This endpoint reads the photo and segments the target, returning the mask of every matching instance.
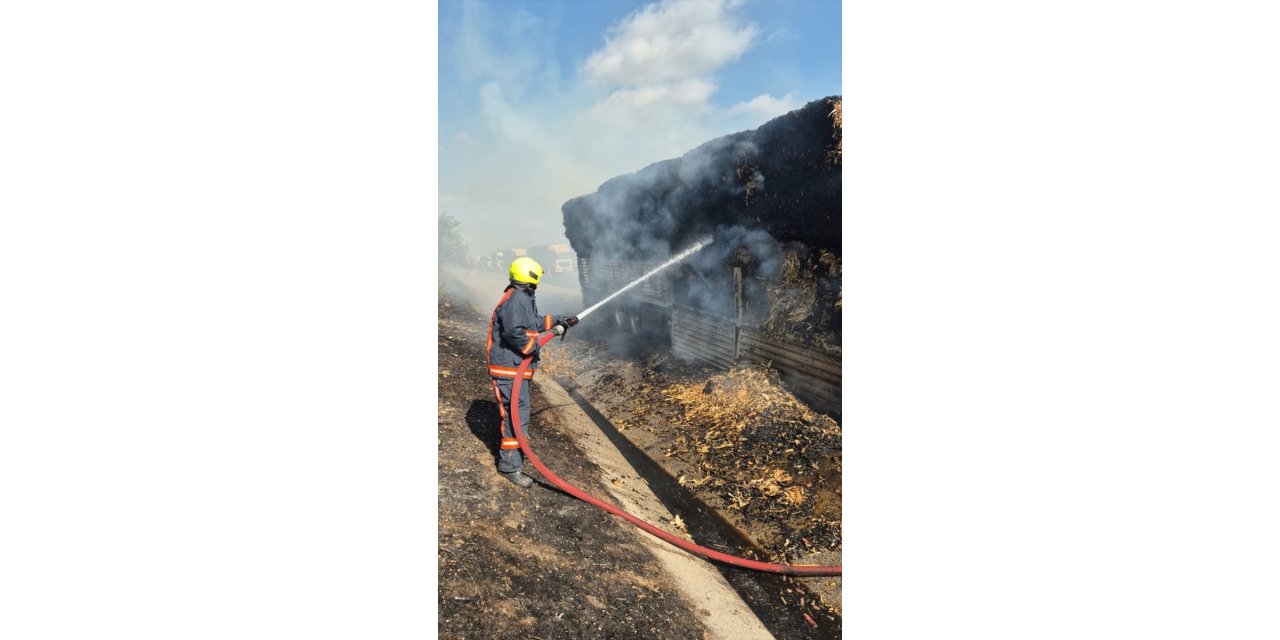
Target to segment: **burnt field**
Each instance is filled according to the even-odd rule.
[[[482,360],[485,317],[469,306],[444,302],[440,305],[440,390],[438,468],[439,637],[448,639],[563,638],[661,638],[704,639],[699,611],[668,581],[650,571],[654,561],[626,524],[557,490],[542,485],[522,492],[496,474],[493,459],[497,446],[499,413]],[[550,411],[537,415],[539,448],[568,478],[599,478],[600,472],[559,428]],[[549,406],[534,386],[534,411]],[[598,481],[583,486],[594,493],[605,491]]]
[[[493,466],[498,414],[482,364],[485,313],[474,306],[443,301],[440,310],[439,578],[440,636],[448,638],[835,638],[841,633],[840,579],[779,576],[712,564],[675,550],[620,520],[564,494],[533,473],[538,485],[523,492],[496,475]],[[839,483],[839,426],[829,418],[806,411],[778,391],[764,373],[755,370],[722,374],[677,363],[621,359],[571,332],[569,339],[549,344],[533,398],[531,443],[548,465],[567,480],[606,500],[649,487],[665,502],[659,474],[698,498],[696,509],[676,500],[641,516],[671,532],[721,550],[756,559],[813,564],[840,564]],[[585,431],[598,432],[618,431],[632,440],[617,448],[641,450],[661,467],[660,474],[620,472],[583,440]],[[742,394],[760,396],[754,421],[734,421],[731,412]],[[672,570],[670,556],[705,567],[722,585],[716,588],[688,568]],[[589,401],[595,425],[573,427],[572,404]],[[549,394],[561,380],[572,396]],[[729,536],[717,534],[718,522],[733,529]],[[696,423],[710,428],[696,436],[691,427]]]

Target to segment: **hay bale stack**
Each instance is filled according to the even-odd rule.
[[[637,172],[605,181],[597,192],[569,200],[562,206],[565,234],[578,256],[604,255],[613,260],[648,260],[667,256],[696,237],[733,227],[764,230],[780,243],[796,243],[840,255],[841,187],[839,96],[815,101],[752,130],[714,139],[677,158],[656,163]]]

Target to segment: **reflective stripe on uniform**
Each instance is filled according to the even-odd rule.
[[[504,450],[515,449],[519,449],[519,443],[517,439],[513,438],[502,438],[500,447]]]
[[[503,423],[505,423],[506,415],[506,409],[498,386],[496,380],[491,380],[500,413],[500,417]],[[499,428],[501,429],[503,425],[500,423]]]
[[[496,305],[490,320],[486,343],[485,357],[487,365],[489,360],[494,338],[493,335],[493,327],[497,318],[498,310],[510,297],[515,289],[508,289],[504,294],[497,305]]]
[[[553,316],[548,315],[544,317],[544,330],[551,330],[553,325]]]
[[[517,373],[518,369],[493,365],[489,365],[489,373],[492,377],[505,378],[515,378]],[[523,375],[523,379],[532,379],[535,371],[527,368]]]

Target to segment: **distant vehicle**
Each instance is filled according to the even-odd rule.
[[[543,266],[545,274],[571,273],[576,272],[576,262],[575,255],[568,243],[548,244],[532,246],[527,249],[527,255]]]
[[[553,257],[552,264],[552,270],[556,273],[569,273],[574,271],[575,263],[573,252],[568,244],[550,244],[549,249]]]

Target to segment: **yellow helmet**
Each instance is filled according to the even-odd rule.
[[[511,263],[509,270],[509,276],[512,281],[521,283],[537,285],[543,273],[543,269],[534,259],[527,257],[519,257]]]

